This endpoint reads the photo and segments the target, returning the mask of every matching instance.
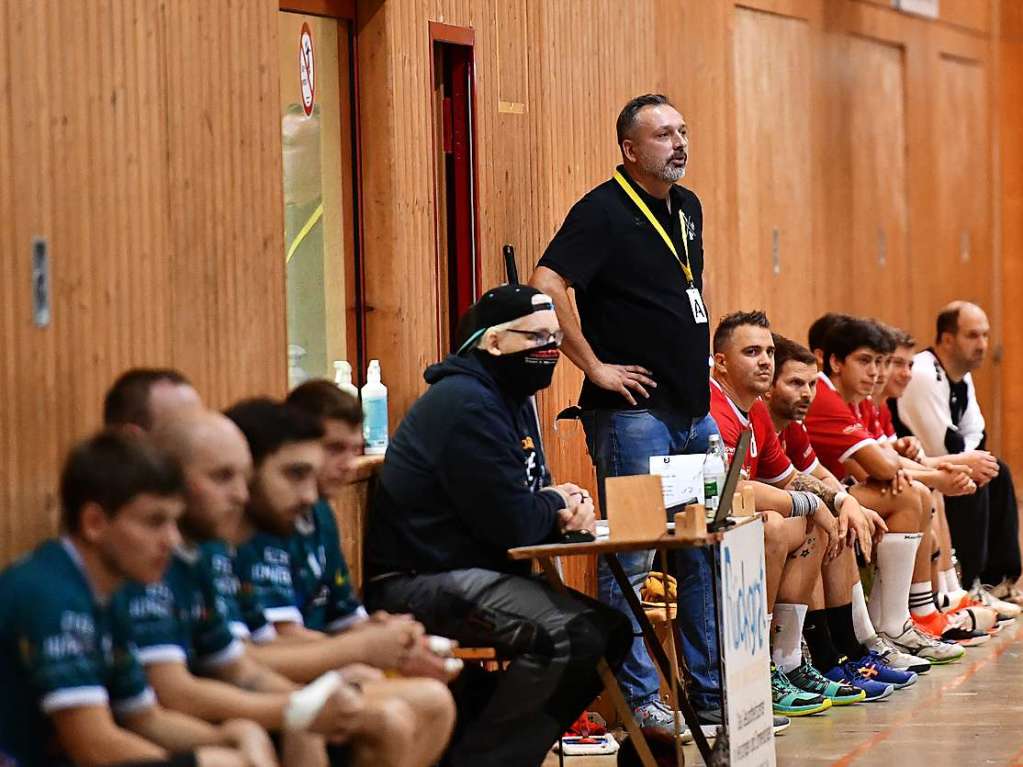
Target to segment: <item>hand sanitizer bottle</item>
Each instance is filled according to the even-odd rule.
[[[334,382],[338,388],[357,399],[359,398],[359,392],[352,382],[352,366],[345,360],[334,361],[335,375]]]
[[[374,359],[369,362],[367,373],[367,382],[362,388],[362,399],[364,418],[363,430],[365,447],[364,451],[366,455],[381,455],[385,453],[388,445],[388,429],[387,390],[381,381],[381,373],[379,360]]]

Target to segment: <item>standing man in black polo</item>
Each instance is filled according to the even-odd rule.
[[[628,101],[617,120],[617,137],[623,160],[611,178],[590,191],[574,205],[537,266],[529,283],[552,297],[564,335],[563,351],[586,376],[579,399],[589,452],[596,468],[602,505],[605,477],[649,473],[650,456],[706,452],[710,435],[719,432],[709,412],[709,325],[703,294],[702,208],[694,192],[676,184],[685,174],[688,152],[687,123],[665,96],[649,94]],[[693,703],[707,721],[714,721],[720,705],[717,635],[713,609],[711,560],[707,550],[680,550],[676,561],[683,651],[694,678]],[[641,726],[672,728],[672,718],[658,697],[658,676],[641,638],[636,638],[618,677]],[[653,551],[618,556],[633,585],[639,589],[651,568]],[[629,614],[624,598],[603,562],[598,577],[599,598]],[[567,290],[574,289],[580,317],[574,313]]]

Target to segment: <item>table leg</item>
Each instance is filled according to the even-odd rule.
[[[635,748],[643,767],[657,767],[656,763],[645,737],[633,718],[632,713],[627,704],[616,679],[605,659],[601,658],[597,665],[597,671],[604,685],[605,691],[622,720]],[[567,590],[551,558],[545,557],[539,560],[549,583],[557,590],[563,592]]]
[[[676,767],[684,767],[685,760],[682,748],[680,727],[676,713],[679,709],[679,669],[678,662],[679,652],[676,641],[675,626],[670,607],[667,578],[668,574],[667,553],[661,549],[660,554],[662,572],[664,576],[664,585],[663,602],[668,629],[671,652],[670,660],[671,672],[669,688],[672,706],[673,729],[676,757]]]
[[[604,559],[620,588],[637,620],[654,660],[666,681],[671,679],[672,671],[670,662],[634,590],[615,555],[605,553]],[[711,747],[703,733],[697,716],[685,692],[684,686],[680,686],[680,693],[678,703],[687,724],[693,734],[694,740],[706,764],[711,764]],[[683,671],[687,681],[689,676]]]

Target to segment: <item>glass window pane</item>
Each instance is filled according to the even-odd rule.
[[[351,171],[347,156],[351,145],[348,75],[348,29],[336,20],[283,12],[279,16],[285,241],[287,265],[287,320],[289,351],[289,381],[293,385],[308,377],[334,377],[333,361],[348,359],[346,260],[352,256]]]

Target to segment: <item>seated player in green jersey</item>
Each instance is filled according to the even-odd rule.
[[[160,649],[160,639],[151,642],[154,651],[191,662],[199,674],[246,647],[242,654],[297,681],[308,681],[338,668],[345,677],[357,676],[363,693],[362,714],[353,721],[349,741],[356,764],[413,767],[434,764],[444,748],[455,714],[450,694],[444,685],[429,679],[387,680],[381,671],[358,665],[361,660],[373,660],[388,637],[375,639],[371,652],[363,641],[346,637],[327,637],[316,647],[277,639],[273,627],[259,615],[251,630],[242,619],[230,553],[238,539],[242,511],[248,499],[252,462],[248,445],[236,425],[222,414],[204,410],[186,412],[162,422],[154,438],[181,462],[185,478],[185,510],[180,523],[185,542],[182,559],[193,562],[190,572],[193,583],[185,590],[168,578],[167,584],[186,594],[201,595],[208,620],[194,623],[190,647]],[[400,637],[390,644],[404,647]]]
[[[215,726],[159,705],[140,665],[128,622],[111,597],[126,578],[150,583],[160,580],[179,537],[176,522],[183,508],[181,472],[177,465],[142,436],[106,431],[78,445],[67,458],[61,480],[63,538],[50,540],[0,574],[0,763],[30,766],[54,764],[100,765],[131,762],[271,767],[276,761],[267,733],[255,723],[238,719]]]
[[[359,457],[363,451],[362,408],[358,400],[325,379],[315,379],[303,383],[289,394],[286,403],[316,418],[324,430],[323,438],[324,460],[317,477],[318,501],[299,516],[290,540],[290,551],[293,593],[301,612],[305,628],[333,633],[364,625],[368,615],[356,593],[341,546],[341,540],[332,503],[354,479]],[[444,659],[422,649],[410,654],[400,671],[409,676],[423,675],[448,680],[462,670],[461,662],[455,659]],[[409,620],[409,616],[377,611],[372,617],[374,623]],[[283,626],[284,631],[297,629],[297,623]]]
[[[304,679],[328,669],[359,661],[381,670],[402,672],[416,665],[408,660],[430,650],[425,648],[422,627],[411,619],[360,622],[359,629],[332,635],[304,627],[304,613],[292,588],[291,536],[295,535],[296,523],[317,499],[316,480],[323,455],[319,442],[323,433],[316,420],[298,410],[270,400],[255,400],[233,406],[227,413],[240,427],[255,460],[250,500],[238,531],[234,567],[241,584],[238,594],[239,609],[253,635],[253,654],[272,668],[293,679]],[[413,748],[401,765],[434,765],[446,746],[454,723],[454,705],[450,692],[442,682],[425,678],[390,678],[363,684],[368,704],[380,705],[389,712],[399,703],[411,713],[403,721],[412,724]],[[319,612],[317,627],[324,628],[334,620],[332,599],[329,607]],[[193,491],[191,503],[214,504],[212,492],[205,493],[205,500]],[[327,567],[318,550],[309,549],[316,562],[305,567]],[[226,444],[217,450],[218,456],[227,454]],[[268,635],[265,625],[274,627]],[[293,623],[299,631],[289,631]]]
[[[234,711],[243,712],[268,728],[281,733],[280,742],[284,764],[325,765],[328,756],[322,735],[329,735],[334,743],[353,739],[357,732],[378,725],[367,709],[357,685],[368,676],[377,675],[373,669],[350,667],[342,674],[332,671],[304,689],[247,656],[245,644],[232,636],[228,605],[219,597],[215,586],[218,565],[223,570],[223,561],[203,554],[198,542],[221,531],[189,513],[187,507],[180,523],[186,539],[174,550],[170,565],[159,584],[131,585],[118,597],[131,620],[141,661],[159,697],[172,708],[189,711],[214,722]],[[133,431],[157,429],[180,418],[200,418],[206,413],[198,394],[176,370],[137,370],[121,375],[107,394],[103,415],[110,424]],[[368,761],[355,759],[357,764],[398,764],[397,759],[381,758],[376,748]],[[239,481],[243,493],[247,493],[244,474]],[[246,495],[236,505],[239,514]],[[213,414],[231,428],[230,421]]]

